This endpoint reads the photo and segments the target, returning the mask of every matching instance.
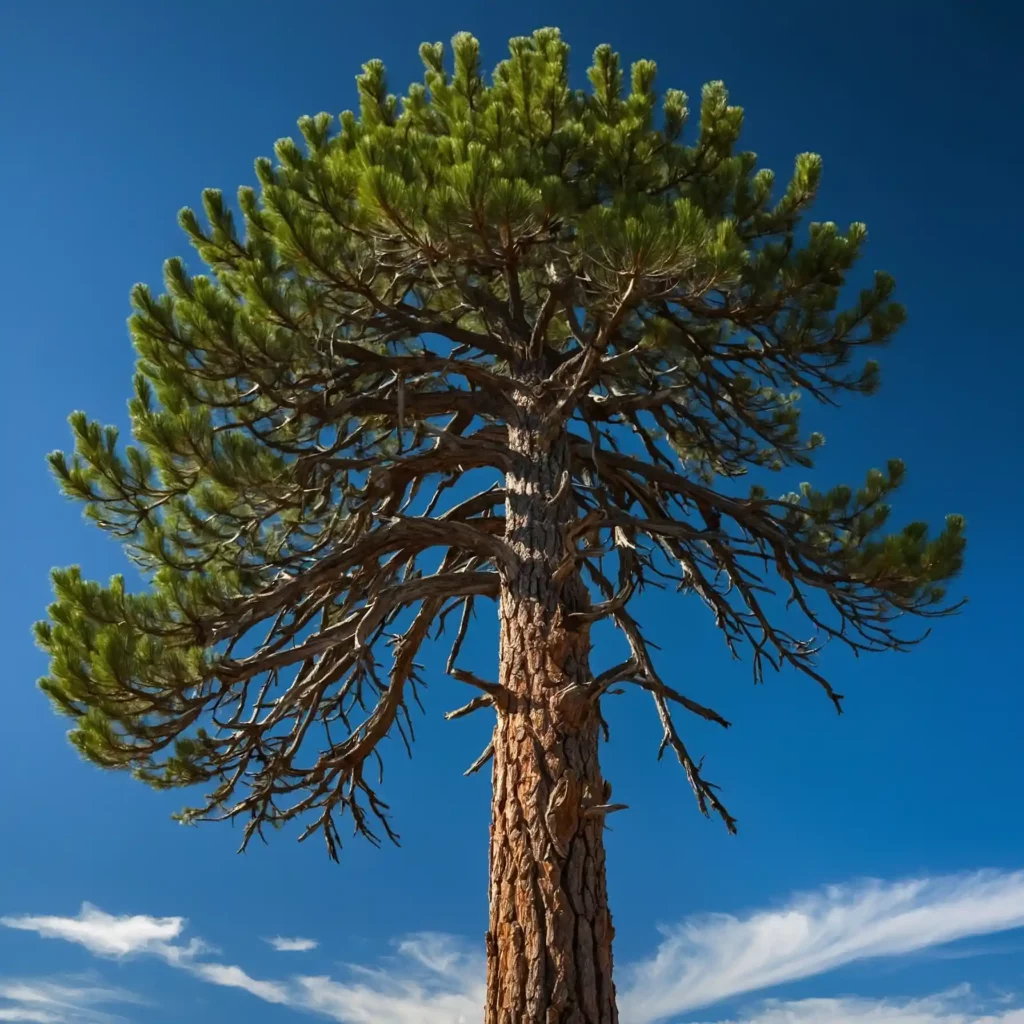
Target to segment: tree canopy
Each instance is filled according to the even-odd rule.
[[[769,495],[770,473],[811,464],[823,438],[801,426],[800,401],[831,403],[876,389],[879,367],[868,355],[890,340],[905,319],[885,272],[853,295],[845,285],[867,238],[864,224],[804,223],[819,186],[821,159],[802,153],[784,189],[739,144],[743,116],[719,82],[705,86],[692,129],[683,92],[655,89],[655,64],[638,60],[627,77],[611,47],[597,48],[583,90],[570,86],[567,45],[553,29],[510,41],[510,55],[485,78],[475,38],[455,36],[449,66],[441,43],[420,48],[426,76],[399,100],[388,91],[383,64],[371,60],[358,78],[359,111],[301,118],[302,144],[286,138],[255,165],[259,188],[241,187],[234,211],[216,189],[203,193],[203,219],[187,208],[179,218],[207,273],[167,260],[163,295],[136,285],[129,328],[139,357],[130,409],[132,444],[80,412],[73,414],[74,452],[49,458],[63,489],[120,542],[145,582],[135,590],[120,575],[101,585],[74,568],[54,571],[55,600],[36,634],[52,663],[41,688],[74,723],[71,739],[86,758],[165,788],[206,784],[208,793],[182,817],[244,819],[246,836],[295,819],[336,853],[342,812],[367,836],[394,835],[376,777],[384,735],[411,740],[421,645],[445,627],[453,644],[447,671],[478,694],[463,712],[501,702],[499,688],[458,665],[459,650],[481,599],[495,597],[519,558],[504,533],[510,426],[529,420],[538,437],[566,439],[569,463],[558,489],[576,512],[564,525],[564,574],[578,573],[591,596],[575,627],[607,619],[621,631],[629,656],[591,680],[588,700],[629,684],[650,692],[667,747],[680,760],[702,810],[735,823],[681,738],[681,714],[729,724],[664,679],[630,601],[644,586],[673,585],[701,604],[734,653],[750,655],[757,679],[768,666],[806,674],[840,707],[817,656],[827,640],[863,652],[907,647],[897,619],[949,611],[943,585],[962,565],[963,520],[951,515],[937,535],[919,522],[888,532],[889,500],[905,476],[900,461],[868,473],[864,484]],[[782,599],[816,639],[799,639]]]

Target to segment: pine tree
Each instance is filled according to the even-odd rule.
[[[653,62],[634,63],[628,84],[613,49],[597,48],[584,90],[569,88],[568,47],[555,29],[511,40],[509,56],[485,79],[475,38],[456,35],[449,69],[441,43],[421,47],[426,78],[399,100],[388,92],[383,64],[371,60],[358,78],[359,112],[301,118],[303,146],[287,138],[255,166],[259,185],[237,193],[243,229],[218,190],[203,193],[204,221],[186,208],[179,221],[210,273],[193,275],[180,258],[166,261],[164,295],[136,286],[130,328],[139,357],[130,409],[134,445],[120,446],[117,430],[73,414],[74,454],[50,456],[64,490],[121,542],[147,584],[135,593],[119,575],[104,587],[72,568],[53,572],[56,598],[36,633],[52,664],[41,688],[74,723],[71,740],[88,760],[162,788],[207,786],[182,821],[244,819],[244,838],[296,821],[337,857],[343,815],[367,838],[396,837],[377,779],[384,737],[411,738],[423,643],[448,629],[448,674],[476,695],[449,718],[491,708],[494,738],[470,770],[493,761],[486,1024],[611,1024],[617,1020],[602,830],[615,805],[598,764],[604,695],[630,685],[646,691],[703,814],[736,823],[684,741],[679,716],[730,723],[666,681],[630,599],[646,586],[676,585],[692,608],[703,604],[734,655],[750,650],[756,680],[767,667],[806,674],[841,708],[805,632],[859,652],[903,649],[916,641],[896,629],[899,617],[947,614],[943,585],[961,567],[963,520],[952,515],[935,537],[921,522],[887,534],[888,499],[904,478],[901,462],[868,473],[864,485],[768,496],[771,472],[809,466],[822,437],[800,429],[800,396],[828,403],[876,389],[878,364],[861,356],[889,340],[905,318],[886,273],[839,308],[845,282],[867,237],[863,224],[802,223],[819,185],[821,159],[802,153],[781,196],[754,154],[737,149],[743,115],[719,82],[705,86],[692,141],[684,142],[688,99],[676,89],[657,97]],[[484,598],[496,601],[501,633],[496,682],[459,667],[459,651]],[[595,674],[591,668],[591,628],[601,621],[616,626],[629,657]]]

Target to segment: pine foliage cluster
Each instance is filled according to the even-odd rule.
[[[207,273],[167,260],[162,294],[136,286],[130,328],[139,359],[130,409],[132,442],[75,412],[73,453],[50,456],[64,491],[122,544],[146,585],[90,582],[75,567],[54,572],[55,600],[36,634],[52,663],[42,689],[74,723],[71,739],[89,760],[165,788],[207,783],[208,793],[184,818],[242,818],[252,833],[297,818],[336,852],[340,811],[369,837],[392,829],[375,779],[381,738],[413,731],[407,703],[422,682],[416,653],[437,627],[447,626],[459,648],[476,603],[496,596],[515,558],[504,538],[504,476],[513,461],[507,430],[528,408],[544,437],[568,437],[573,467],[566,481],[584,528],[566,532],[569,559],[630,647],[630,658],[593,681],[601,692],[624,683],[647,689],[701,804],[734,823],[683,744],[673,711],[728,723],[663,681],[629,599],[645,586],[671,581],[704,606],[732,649],[752,651],[755,671],[786,666],[813,677],[839,705],[810,644],[777,619],[771,591],[785,597],[818,637],[865,651],[905,647],[896,619],[948,611],[943,585],[961,566],[964,523],[953,515],[936,535],[920,522],[886,533],[890,499],[905,474],[896,460],[858,486],[768,495],[771,472],[810,466],[823,438],[801,426],[800,401],[834,402],[878,387],[878,366],[871,356],[905,320],[885,273],[850,298],[846,283],[867,238],[864,224],[803,223],[820,184],[821,159],[805,152],[783,186],[739,145],[743,116],[719,82],[705,86],[693,125],[684,93],[655,88],[655,64],[638,60],[626,74],[611,47],[597,48],[583,89],[570,86],[568,47],[555,29],[512,40],[509,57],[485,77],[476,40],[467,34],[421,48],[425,77],[400,99],[389,93],[382,63],[371,60],[358,78],[358,111],[301,118],[301,142],[282,138],[231,207],[218,190],[203,193],[203,217],[186,208],[179,219]],[[469,496],[462,485],[476,470],[492,473],[491,485]],[[471,688],[479,682],[451,658],[448,667]]]

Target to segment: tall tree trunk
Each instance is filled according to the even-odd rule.
[[[602,815],[586,813],[588,807],[605,804],[611,792],[601,777],[598,759],[599,715],[580,689],[589,681],[589,627],[574,625],[571,616],[588,608],[588,594],[567,553],[566,527],[571,525],[576,511],[567,490],[568,438],[543,439],[536,415],[525,409],[519,423],[510,425],[510,445],[517,461],[507,478],[507,538],[521,559],[522,569],[503,589],[500,604],[500,681],[512,698],[499,712],[494,738],[486,1024],[618,1024],[612,973],[612,926],[607,899]]]

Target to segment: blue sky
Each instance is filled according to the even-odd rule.
[[[168,818],[180,801],[81,764],[34,683],[46,667],[29,634],[49,599],[48,569],[75,562],[99,578],[124,568],[118,550],[55,493],[43,455],[68,443],[67,413],[77,407],[106,422],[123,422],[133,359],[124,324],[133,282],[159,283],[161,260],[185,249],[174,215],[209,185],[232,192],[300,115],[355,105],[353,76],[368,57],[384,58],[397,92],[420,73],[416,45],[471,29],[493,65],[509,36],[557,23],[572,45],[579,76],[597,42],[659,62],[659,83],[697,94],[703,81],[722,78],[747,112],[746,145],[784,176],[798,151],[818,150],[826,163],[819,218],[866,221],[872,234],[864,266],[894,273],[911,322],[884,356],[882,394],[830,415],[807,414],[829,439],[815,480],[852,482],[893,454],[909,463],[898,516],[967,515],[970,540],[965,609],[911,655],[826,661],[848,710],[841,721],[808,681],[784,673],[754,689],[747,665],[732,663],[699,608],[683,600],[648,603],[646,613],[670,670],[737,724],[724,736],[697,729],[690,738],[741,823],[738,838],[699,817],[678,766],[653,759],[659,731],[643,702],[615,706],[604,766],[627,810],[607,836],[624,1021],[910,1024],[1024,1021],[1024,849],[1021,669],[1011,640],[1020,616],[1020,547],[1014,513],[1024,502],[1016,393],[1024,362],[1020,324],[1012,312],[1022,277],[1021,94],[1016,73],[1023,18],[995,0],[948,2],[645,4],[536,3],[350,4],[321,2],[7,3],[0,14],[0,193],[5,197],[0,336],[9,386],[2,410],[7,490],[1,513],[8,548],[1,602],[5,699],[0,748],[0,1021],[73,1022],[284,1021],[310,1013],[351,1024],[446,1024],[476,1021],[485,908],[487,778],[461,776],[483,744],[485,721],[443,722],[442,711],[461,702],[456,683],[433,684],[412,763],[393,747],[386,790],[404,845],[379,851],[353,840],[335,867],[319,848],[281,839],[236,857],[238,833],[223,825],[183,830]],[[471,655],[485,669],[495,658],[486,633]]]

